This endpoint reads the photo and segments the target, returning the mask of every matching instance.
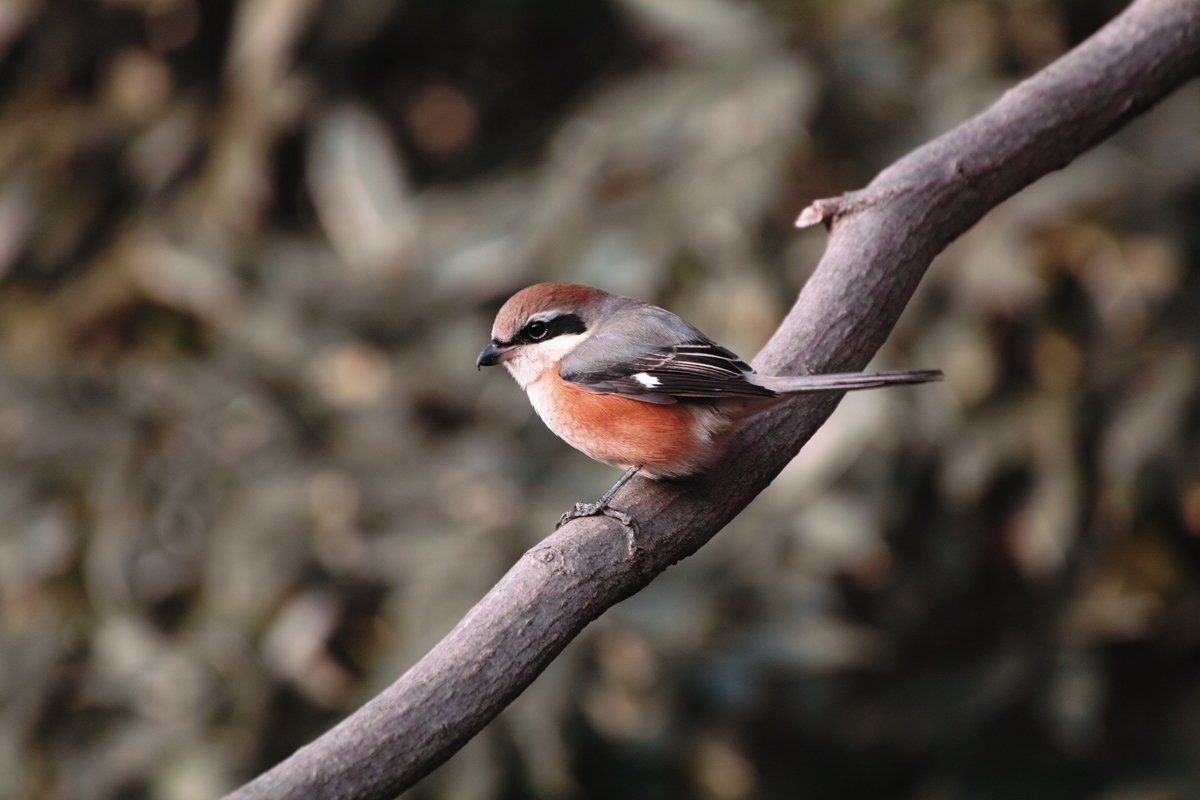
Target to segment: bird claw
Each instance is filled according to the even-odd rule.
[[[556,526],[556,530],[573,519],[594,516],[605,516],[615,519],[624,526],[629,555],[633,557],[639,549],[636,542],[636,536],[641,534],[636,521],[630,514],[610,507],[605,504],[599,503],[586,504],[582,503],[576,503],[574,509],[563,514]]]

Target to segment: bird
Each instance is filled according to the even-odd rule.
[[[941,370],[922,370],[789,376],[760,374],[737,356],[670,311],[636,299],[614,295],[590,286],[542,282],[515,293],[497,312],[490,341],[477,358],[477,368],[502,364],[528,396],[536,413],[556,436],[595,460],[627,471],[595,504],[578,503],[559,520],[559,528],[572,518],[600,515],[610,516],[636,532],[636,523],[628,513],[608,506],[617,492],[637,474],[656,480],[680,479],[703,473],[714,465],[742,424],[749,418],[800,394],[837,392],[943,380]]]

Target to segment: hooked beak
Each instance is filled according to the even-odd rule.
[[[509,352],[508,348],[497,346],[496,342],[491,342],[486,346],[477,359],[477,369],[481,369],[484,366],[492,366],[503,362],[507,360]]]

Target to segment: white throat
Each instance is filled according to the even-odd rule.
[[[550,369],[556,369],[560,361],[584,340],[589,337],[591,333],[579,333],[559,336],[544,342],[522,345],[514,350],[514,355],[503,363],[520,386],[524,389]]]

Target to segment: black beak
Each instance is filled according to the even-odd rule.
[[[500,363],[503,359],[504,351],[493,342],[486,346],[477,359],[477,369],[481,369],[484,366],[492,366]]]

